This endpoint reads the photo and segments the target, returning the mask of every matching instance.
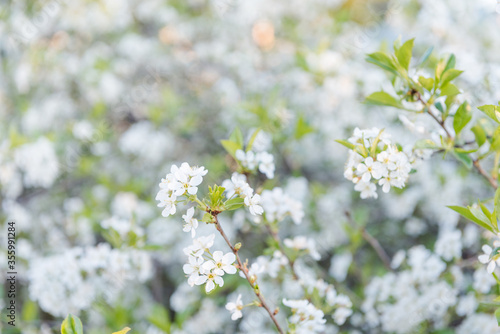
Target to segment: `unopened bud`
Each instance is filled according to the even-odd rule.
[[[234,248],[237,252],[241,247],[242,246],[241,242],[237,242],[239,243],[235,244]]]
[[[273,313],[273,315],[277,315],[279,312],[279,307],[276,307],[276,308]]]

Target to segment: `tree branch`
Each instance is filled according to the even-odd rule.
[[[280,334],[285,334],[278,322],[275,316],[276,312],[274,312],[270,309],[261,293],[260,294],[260,289],[256,283],[254,278],[253,280],[249,275],[247,267],[243,264],[239,256],[238,251],[231,243],[227,236],[222,228],[221,224],[219,223],[217,215],[214,215],[216,228],[219,232],[236,257],[240,270],[242,271],[246,279],[252,288],[255,294],[259,300],[261,305],[268,313],[277,329]]]

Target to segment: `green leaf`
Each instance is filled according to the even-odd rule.
[[[460,152],[456,150],[454,150],[453,153],[456,158],[460,161],[469,169],[471,169],[473,165],[473,161],[471,157],[468,154]]]
[[[490,105],[484,105],[477,108],[480,110],[490,117],[492,119],[498,123],[500,123],[500,109],[498,106]]]
[[[201,221],[206,223],[210,223],[212,222],[214,217],[209,213],[208,212],[204,214]]]
[[[490,152],[496,151],[499,152],[500,150],[500,127],[498,127],[494,132],[492,138],[492,140],[490,148]]]
[[[463,71],[458,70],[454,69],[450,69],[443,73],[440,82],[442,88],[444,86],[452,80],[458,77]]]
[[[214,187],[208,187],[209,189],[210,207],[214,210],[219,210],[224,198],[224,194],[225,188],[217,185],[212,186]]]
[[[451,83],[449,83],[441,87],[441,95],[444,96],[454,96],[460,94],[460,90],[453,84]]]
[[[481,127],[479,123],[476,123],[471,129],[472,132],[474,133],[477,145],[480,147],[486,142],[487,136],[485,130]]]
[[[479,204],[481,210],[488,220],[490,223],[491,219],[491,213],[485,205],[479,202],[478,204]],[[472,211],[471,212],[472,214]]]
[[[314,132],[314,128],[307,123],[304,118],[303,115],[301,115],[298,120],[296,126],[295,137],[296,139],[300,139],[304,136],[312,132]]]
[[[374,140],[371,144],[371,149],[370,153],[372,157],[376,157],[376,152],[378,144],[379,141],[382,134],[384,130],[385,129],[382,129]]]
[[[498,326],[500,326],[500,308],[498,308],[495,312],[495,318],[496,316]]]
[[[351,143],[351,142],[344,140],[334,140],[338,143],[339,143],[344,146],[348,148],[349,149],[354,150],[356,147],[356,145]]]
[[[417,141],[414,146],[415,149],[441,149],[441,148],[438,144],[433,141],[429,139],[423,139]]]
[[[476,152],[479,149],[471,149],[467,150],[462,148],[454,148],[455,152],[460,153],[468,154]]]
[[[391,106],[394,107],[398,108],[402,108],[402,106],[401,102],[394,97],[387,93],[383,91],[379,91],[381,92],[376,92],[367,97],[364,102],[368,104],[375,105]]]
[[[500,222],[500,187],[498,187],[495,193],[494,200],[494,209],[496,221],[495,227],[496,225],[498,228],[498,222]]]
[[[222,140],[220,141],[225,150],[232,156],[234,157],[237,150],[242,149],[242,146],[238,144],[235,142],[228,140]]]
[[[254,141],[256,140],[258,134],[261,130],[261,128],[259,128],[255,130],[251,136],[251,137],[247,145],[246,150],[246,151],[250,151],[252,149]]]
[[[391,58],[388,54],[381,52],[374,52],[376,53],[369,54],[366,59],[367,61],[376,65],[396,75],[398,74],[396,67],[393,60]]]
[[[159,329],[166,333],[170,333],[171,322],[169,313],[168,312],[163,306],[159,304],[155,304],[152,309],[151,313],[147,318],[149,322]]]
[[[450,206],[447,207],[455,211],[464,217],[474,222],[480,226],[494,233],[494,231],[492,227],[487,221],[485,222],[479,219],[474,215],[470,212],[470,207]]]
[[[441,75],[443,74],[446,64],[445,65],[444,60],[440,60],[436,66],[435,71],[436,84],[439,83],[440,79],[441,79]],[[444,86],[443,84],[442,86]]]
[[[490,225],[491,227],[490,223],[491,221],[489,216],[491,215],[487,209],[483,206],[482,208],[481,203],[478,204],[480,204],[480,208],[473,207],[469,207],[469,210],[472,215],[476,218],[484,223]],[[485,208],[486,210],[486,211],[484,210]]]
[[[470,106],[467,102],[465,102],[460,105],[455,114],[454,117],[453,123],[453,127],[457,136],[458,136],[462,129],[469,123],[472,118],[472,114]]]
[[[83,334],[83,327],[81,322],[79,318],[70,314],[65,318],[61,326],[61,334]]]
[[[229,138],[229,140],[239,145],[240,148],[244,147],[243,146],[243,136],[241,130],[238,128],[240,127],[236,127],[234,131],[231,134]]]
[[[441,112],[439,113],[445,114],[445,112],[443,104],[442,105],[441,101],[436,101],[438,102],[434,103],[434,106]]]
[[[234,210],[240,208],[244,203],[244,199],[240,197],[235,197],[237,198],[230,199],[225,202],[224,205],[227,211],[228,210]]]
[[[414,42],[414,39],[409,39],[411,40],[406,41],[395,53],[399,63],[406,70],[408,70],[410,63],[412,55],[412,51]]]
[[[111,333],[114,334],[124,334],[128,333],[131,329],[129,327],[125,327],[125,328],[117,332]]]
[[[424,53],[422,57],[419,62],[419,66],[422,66],[429,58],[432,53],[433,49],[433,47],[429,47]]]
[[[422,76],[419,76],[418,80],[421,85],[427,90],[429,91],[433,88],[434,84],[434,79],[432,78],[426,78]]]
[[[453,69],[455,66],[456,62],[456,58],[454,54],[451,54],[449,58],[445,67],[444,72],[448,71],[449,69]]]

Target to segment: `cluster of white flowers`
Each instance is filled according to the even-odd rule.
[[[290,324],[295,327],[295,333],[300,334],[322,333],[326,328],[326,320],[324,317],[324,312],[318,309],[312,304],[307,300],[291,300],[283,299],[283,304],[291,308],[292,310],[292,314],[289,319]]]
[[[327,305],[331,307],[335,307],[332,317],[335,323],[340,326],[344,324],[349,316],[351,316],[353,312],[352,309],[352,303],[349,297],[343,294],[338,294],[335,288],[332,284],[327,284],[322,278],[317,280],[311,280],[312,284],[308,286],[308,290],[310,294],[316,293],[320,298],[324,298]]]
[[[256,153],[252,151],[244,151],[240,149],[235,152],[236,158],[242,166],[250,171],[255,171],[257,167],[260,172],[266,175],[267,178],[270,179],[274,178],[275,167],[274,160],[274,156],[267,152],[260,152]]]
[[[316,244],[314,240],[315,239],[304,237],[306,236],[298,236],[292,239],[287,238],[283,241],[286,247],[297,250],[304,250],[311,255],[312,258],[317,261],[321,259],[321,255],[319,253],[316,248]]]
[[[221,287],[225,284],[222,277],[225,273],[230,274],[235,274],[237,270],[233,264],[236,260],[236,256],[232,253],[225,254],[221,251],[214,251],[213,254],[210,250],[214,243],[215,234],[204,237],[200,237],[193,240],[193,244],[183,250],[188,257],[188,263],[183,266],[183,271],[188,277],[188,283],[190,286],[206,284],[204,289],[208,293],[215,289],[216,285]]]
[[[355,190],[361,193],[361,198],[378,198],[376,183],[382,187],[383,192],[388,193],[391,187],[403,188],[408,178],[412,168],[410,157],[404,152],[400,151],[396,145],[392,144],[389,135],[376,128],[362,130],[356,128],[352,137],[347,140],[361,150],[368,152],[373,150],[372,145],[377,145],[375,152],[375,156],[364,156],[353,150],[349,151],[348,159],[345,165],[344,177],[355,184]]]
[[[447,229],[441,232],[435,245],[435,253],[442,257],[444,260],[449,261],[460,258],[462,254],[462,234],[460,230],[452,229],[453,230]]]
[[[138,250],[125,250],[113,249],[107,244],[100,244],[96,247],[80,248],[73,248],[60,255],[42,258],[33,261],[28,273],[30,298],[38,303],[43,310],[57,316],[65,316],[69,312],[77,314],[82,310],[88,309],[97,298],[103,298],[108,303],[114,303],[119,295],[129,284],[146,282],[153,274],[152,262],[148,253]]]
[[[187,162],[183,162],[180,167],[173,165],[171,167],[171,172],[167,174],[165,178],[162,179],[159,185],[160,189],[155,198],[160,202],[157,207],[163,207],[162,216],[167,217],[176,213],[177,198],[184,195],[188,196],[197,194],[198,188],[197,186],[201,184],[205,175],[209,172],[203,167],[191,167]]]
[[[231,179],[223,180],[222,185],[225,189],[227,198],[232,198],[236,196],[244,199],[244,203],[248,208],[252,215],[261,215],[264,211],[261,205],[261,196],[258,194],[254,194],[254,191],[247,182],[246,176],[242,174],[237,173],[232,173]]]
[[[396,273],[390,273],[372,280],[365,290],[365,299],[362,305],[362,309],[365,314],[367,326],[373,329],[379,325],[384,332],[411,333],[421,322],[428,321],[439,328],[448,309],[456,305],[458,300],[457,296],[459,292],[456,288],[440,277],[446,268],[446,264],[434,253],[420,245],[409,249],[407,262],[411,269]],[[413,315],[411,319],[407,318],[409,313]],[[402,258],[393,262],[403,262]]]
[[[22,172],[24,172],[24,182],[27,187],[39,187],[48,188],[54,183],[60,172],[60,167],[53,144],[46,137],[41,137],[36,142],[25,144],[18,148],[15,152],[14,158],[17,165]]]
[[[271,190],[264,190],[262,193],[262,201],[266,219],[271,222],[283,220],[287,215],[291,217],[295,224],[300,224],[304,216],[303,206],[302,203],[292,198],[285,193],[282,188],[276,187]]]

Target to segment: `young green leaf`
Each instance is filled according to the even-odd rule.
[[[210,213],[206,212],[203,216],[201,221],[207,223],[211,223],[214,219],[214,218]]]
[[[477,108],[487,115],[492,119],[498,123],[500,123],[500,108],[499,106],[489,105],[484,105]]]
[[[385,129],[382,129],[377,136],[373,141],[371,145],[371,148],[370,153],[372,157],[376,157],[376,152],[378,144],[379,141],[382,134],[384,130]]]
[[[255,130],[251,136],[251,137],[247,145],[246,150],[246,151],[250,151],[252,149],[254,141],[256,140],[257,136],[261,130],[260,128],[259,128]]]
[[[422,57],[419,61],[419,67],[426,63],[426,62],[429,58],[432,53],[433,49],[433,47],[431,46],[425,51]]]
[[[495,226],[499,227],[498,226],[499,221],[500,223],[500,187],[498,187],[495,193],[494,200],[494,210],[496,222]]]
[[[125,328],[117,332],[111,333],[114,334],[124,334],[128,333],[131,329],[129,327],[125,327]]]
[[[354,150],[356,147],[356,145],[349,142],[350,141],[342,140],[334,140],[338,143],[339,143],[344,146],[348,148],[349,149]]]
[[[68,315],[62,323],[61,328],[61,334],[83,334],[83,327],[81,322],[79,318],[70,314],[68,314]]]
[[[480,204],[480,208],[474,207],[469,207],[469,210],[472,215],[476,218],[484,223],[490,225],[491,227],[490,223],[491,221],[489,216],[492,214],[488,212],[490,211],[484,211],[485,207],[481,207],[481,202]]]
[[[441,95],[444,96],[455,96],[459,94],[460,94],[460,90],[453,84],[451,83],[449,83],[441,87]]]
[[[434,79],[432,78],[426,78],[422,76],[419,76],[418,80],[421,85],[427,90],[429,91],[433,88],[434,84]]]
[[[471,157],[468,154],[460,152],[455,149],[453,152],[453,155],[469,169],[471,169],[473,165],[473,161]]]
[[[234,142],[239,145],[240,148],[244,147],[243,146],[243,136],[241,130],[240,131],[239,127],[236,127],[234,131],[231,134],[229,138],[230,141]]]
[[[220,141],[225,150],[232,156],[234,157],[237,150],[242,149],[242,146],[241,146],[234,142],[229,140],[222,140]]]
[[[477,145],[480,147],[486,142],[487,136],[485,131],[478,122],[470,130],[474,133]]]
[[[295,138],[298,139],[299,139],[308,134],[312,132],[314,132],[314,128],[307,123],[302,115],[301,115],[298,120],[296,125]]]
[[[409,39],[411,40],[406,41],[395,53],[399,63],[406,70],[408,70],[410,63],[411,60],[414,41],[414,39]]]
[[[492,138],[490,149],[490,152],[500,152],[500,125],[494,132]]]
[[[396,75],[398,74],[396,67],[393,60],[391,58],[388,54],[381,52],[374,52],[376,53],[369,54],[366,59],[367,61],[376,65]]]
[[[367,97],[364,102],[367,104],[377,105],[390,106],[398,108],[402,108],[402,105],[400,101],[394,97],[387,93],[383,91],[379,91],[381,92],[376,92]]]
[[[458,136],[462,129],[469,123],[472,118],[472,114],[470,106],[467,102],[465,102],[460,105],[455,114],[453,122],[453,126],[456,134]]]
[[[456,69],[450,69],[446,71],[444,71],[442,76],[440,80],[441,87],[445,86],[447,84],[451,81],[459,76],[459,75],[464,72]]]
[[[444,62],[444,60],[440,60],[436,66],[435,71],[436,86],[440,81],[441,79],[441,76],[443,73],[446,66],[446,65]],[[445,85],[440,85],[443,86]]]
[[[454,54],[451,54],[449,58],[448,59],[447,63],[445,67],[444,72],[448,71],[449,69],[453,69],[455,66],[456,62],[456,58]]]
[[[487,221],[485,222],[480,219],[476,218],[476,216],[471,213],[469,207],[451,206],[447,207],[455,211],[464,217],[474,222],[480,226],[494,233],[494,231],[491,225]]]
[[[244,199],[239,197],[238,197],[231,199],[227,200],[224,204],[224,206],[226,209],[227,210],[234,210],[240,208],[244,203]]]

